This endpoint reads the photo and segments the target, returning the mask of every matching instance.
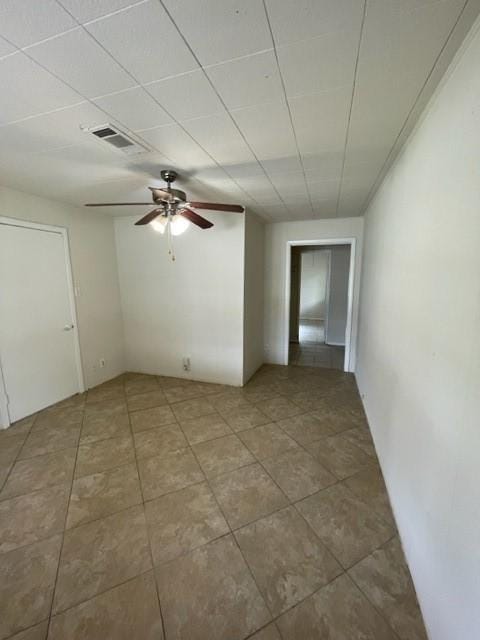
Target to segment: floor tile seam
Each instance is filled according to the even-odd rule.
[[[52,595],[50,603],[46,637],[48,638],[50,631],[54,603],[61,563],[65,539],[66,526],[70,504],[73,485],[79,450],[78,441],[77,442],[75,457],[70,484],[70,488],[64,517],[62,535],[55,576],[53,584]],[[79,435],[80,436],[83,426],[83,422],[85,418],[85,414],[84,414],[81,425]]]
[[[200,442],[191,444],[188,438],[185,433],[180,421],[177,420],[175,423],[171,423],[157,427],[154,427],[137,432],[134,432],[134,434],[143,433],[154,429],[166,427],[170,426],[173,424],[177,425],[181,430],[184,437],[187,442],[189,447],[198,445],[207,442],[211,442],[230,435],[236,435],[236,432],[233,431],[228,423],[226,423],[229,429],[231,429],[231,433],[227,434],[224,434],[220,436],[216,436],[207,440],[204,440]],[[207,417],[215,414],[213,413],[203,416],[199,416],[199,418]],[[221,415],[216,412],[218,416],[223,419]]]
[[[318,464],[327,472],[331,474],[335,479],[337,481],[327,486],[331,486],[338,483],[342,481],[337,475],[313,456],[303,443],[301,443],[288,434],[281,426],[276,423],[274,423],[289,437],[295,442],[298,447],[302,449]],[[276,458],[280,455],[290,450],[290,451],[295,449],[292,447],[289,449],[287,449],[279,454],[262,458],[262,460],[270,460]],[[319,442],[326,438],[331,436],[324,436],[316,440],[305,444],[311,444],[314,442]],[[347,478],[352,476],[347,476]]]
[[[391,523],[384,518],[373,505],[368,502],[362,497],[358,495],[355,491],[345,484],[345,480],[347,480],[355,476],[350,476],[341,481],[337,484],[342,484],[347,490],[352,495],[370,509],[377,518],[384,524],[389,527],[391,527]],[[393,516],[394,528],[398,532],[397,524],[391,508],[390,501],[388,501]],[[382,546],[390,541],[395,535],[395,534],[381,545],[378,549]],[[357,473],[361,473],[361,471]]]
[[[96,445],[98,443],[116,439],[121,438],[125,438],[128,436],[126,435],[115,435],[103,438],[102,438],[98,440],[93,441],[95,442],[81,444],[80,439],[78,442],[78,448],[83,447],[87,447]],[[133,436],[132,438],[132,443],[133,441]],[[130,434],[131,436],[131,431]]]
[[[153,566],[116,584],[105,589],[102,589],[91,596],[85,599],[75,602],[67,607],[52,613],[49,619],[49,625],[46,640],[48,640],[50,629],[51,621],[55,618],[60,616],[78,607],[96,599],[96,598],[137,579],[151,572],[154,574],[154,568]]]
[[[392,633],[394,640],[402,640],[390,623],[386,616],[374,603],[368,595],[363,589],[356,581],[350,572],[353,567],[358,563],[349,568],[350,569],[345,570],[345,574],[356,588],[367,601],[377,614],[385,623],[389,629]],[[361,562],[370,556],[374,552],[372,552],[363,558],[358,562]],[[378,549],[373,550],[377,551]],[[423,623],[423,617],[422,620]]]
[[[32,489],[28,491],[5,497],[2,497],[1,493],[6,487],[7,479],[5,482],[0,491],[0,505],[4,502],[9,500],[27,496],[34,493],[59,486],[63,485],[67,485],[70,479],[68,478],[63,482],[55,482],[44,486],[39,488]],[[73,478],[76,457],[77,456],[78,448],[75,448],[75,455],[74,462],[71,473]],[[14,465],[13,465],[8,477],[10,477],[11,473],[13,470]],[[75,447],[69,447],[72,449]],[[61,450],[66,451],[67,449]],[[27,460],[34,459],[32,458]]]
[[[68,447],[60,447],[60,449],[55,449],[52,451],[47,451],[44,453],[38,453],[33,456],[29,456],[25,458],[17,458],[14,464],[17,464],[17,462],[21,462],[29,460],[35,460],[38,458],[42,458],[45,456],[49,456],[57,454],[55,453],[60,453],[69,449],[78,449],[79,445],[78,439],[76,444],[72,444]],[[80,438],[80,431],[79,436]]]
[[[68,532],[74,531],[83,526],[87,526],[101,521],[111,517],[116,516],[127,511],[136,507],[143,506],[145,504],[142,499],[140,501],[130,505],[94,518],[77,524],[71,527],[65,528],[65,533],[70,533]]]
[[[38,489],[34,489],[30,491],[16,495],[7,497],[0,500],[0,505],[12,500],[15,500],[19,498],[23,498],[30,495],[39,493],[46,490],[51,490],[55,488],[64,486],[65,487],[69,486],[69,481],[65,480],[64,482],[58,482],[54,484],[45,486]]]
[[[47,622],[47,627],[49,619],[50,618],[46,617],[41,620],[36,622],[32,625],[29,626],[25,628],[23,628],[18,631],[13,635],[9,635],[8,637],[3,639],[4,640],[14,640],[16,636],[22,634],[27,633],[36,627],[42,624],[43,623]],[[45,636],[45,640],[49,640],[46,638]]]
[[[135,460],[131,460],[128,462],[123,462],[112,467],[109,466],[93,472],[90,472],[86,474],[78,476],[74,476],[74,481],[82,479],[100,473],[104,473],[117,470],[122,467],[133,463]],[[132,451],[134,454],[134,448],[132,445]]]
[[[24,544],[22,544],[6,551],[0,552],[0,558],[10,553],[13,553],[39,543],[44,542],[56,536],[63,536],[64,530],[60,529],[56,529],[48,534],[39,538]]]
[[[164,616],[160,599],[160,595],[156,578],[152,544],[145,506],[145,499],[138,461],[132,424],[131,422],[130,413],[127,413],[128,417],[128,422],[131,434],[133,446],[134,458],[138,481],[142,503],[143,512],[145,520],[145,524],[148,547],[156,594],[161,625],[162,626],[163,640],[166,640],[166,628]]]
[[[346,573],[360,562],[364,560],[375,552],[382,548],[385,544],[392,540],[395,536],[395,534],[370,551],[364,556],[357,560],[353,564],[346,567],[343,563],[337,556],[334,551],[330,549],[329,545],[323,541],[319,534],[314,530],[312,525],[308,521],[307,519],[302,513],[297,506],[301,500],[292,505],[314,533],[316,537],[320,540],[322,544],[334,558],[345,573]],[[323,489],[316,493],[320,493],[325,490]]]
[[[283,639],[283,636],[281,636],[280,632],[274,620],[272,620],[263,625],[259,628],[241,640],[250,640],[254,639],[256,634],[261,632],[265,630],[271,625],[273,625],[277,631],[278,634],[281,639]]]
[[[82,412],[82,417],[72,422],[66,423],[61,422],[57,422],[57,424],[53,424],[42,425],[42,423],[37,424],[37,422],[43,414],[39,413],[36,419],[30,428],[27,437],[33,434],[33,433],[42,432],[47,429],[52,428],[57,428],[62,429],[81,425],[83,421],[85,411],[82,409],[77,409],[76,412]],[[51,415],[55,418],[55,413]]]
[[[282,639],[285,638],[281,632],[278,622],[282,617],[301,605],[310,598],[312,598],[321,591],[326,588],[341,577],[345,575],[349,577],[347,573],[340,564],[341,569],[342,569],[340,573],[327,582],[321,586],[317,588],[300,600],[291,606],[282,611],[282,612],[273,618],[269,624],[274,623],[278,630],[279,634]],[[397,638],[396,634],[394,638]],[[357,585],[354,583],[355,587]],[[249,636],[246,640],[248,640]]]
[[[218,541],[224,538],[233,537],[233,532],[229,530],[225,532],[208,540],[208,541],[201,544],[197,545],[182,552],[169,559],[158,562],[153,565],[155,572],[158,568],[160,571],[168,565],[175,562],[180,559],[185,558],[192,554],[200,549],[202,549],[210,544]]]
[[[218,508],[227,525],[229,532],[225,535],[230,535],[240,554],[251,578],[256,587],[259,594],[272,620],[272,613],[255,578],[254,574],[243,553],[239,545],[231,525],[227,517],[218,500],[209,478],[205,475],[207,484]],[[192,447],[190,447],[193,455],[201,470],[203,469]]]

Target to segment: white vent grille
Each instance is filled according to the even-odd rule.
[[[143,145],[133,139],[110,124],[106,124],[93,127],[85,127],[84,130],[91,133],[99,139],[109,144],[125,154],[130,155],[148,152],[149,150]]]

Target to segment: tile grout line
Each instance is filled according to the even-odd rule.
[[[247,562],[241,549],[228,519],[221,506],[213,489],[208,476],[204,473],[208,487],[213,498],[228,527],[229,531],[228,535],[230,536],[240,553],[244,563],[247,568],[251,578],[253,581],[262,599],[271,618],[274,617],[261,591],[250,566]],[[200,469],[203,469],[192,447],[190,447],[193,455]],[[218,415],[220,415],[218,411]]]
[[[52,595],[48,619],[47,632],[47,637],[49,636],[50,632],[53,615],[53,610],[57,588],[58,579],[59,577],[66,532],[66,526],[74,480],[75,476],[75,472],[78,456],[79,448],[77,440],[75,459],[72,471],[72,474],[65,512],[61,542],[57,563],[57,568],[53,585]],[[84,409],[79,435],[79,439],[83,426],[83,422],[85,418],[85,411]]]
[[[124,392],[127,405],[127,409],[128,421],[131,435],[131,439],[140,493],[142,500],[142,507],[145,524],[151,568],[152,576],[155,587],[155,591],[157,599],[159,613],[163,636],[164,640],[166,639],[166,626],[160,598],[153,555],[149,525],[147,520],[145,506],[145,498],[139,469],[137,452],[135,442],[134,434],[130,417],[130,412],[128,412],[128,403],[126,389],[124,380]],[[155,378],[157,385],[160,387],[157,377]]]

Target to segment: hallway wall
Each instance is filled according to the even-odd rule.
[[[331,249],[330,275],[329,290],[328,313],[328,321],[326,324],[326,341],[328,344],[345,346],[345,339],[348,311],[348,293],[350,261],[350,246],[340,245]]]
[[[244,306],[243,310],[244,316],[243,351],[243,383],[245,384],[255,372],[263,363],[263,325],[264,315],[263,311],[264,291],[263,273],[264,269],[264,234],[265,224],[261,219],[247,210],[244,217]]]
[[[321,249],[312,250],[304,249],[300,255],[301,266],[300,289],[300,306],[299,315],[300,319],[309,320],[325,320],[327,285],[329,273],[329,253]]]
[[[431,640],[477,640],[480,636],[480,380],[480,38],[478,22],[472,35],[454,63],[411,138],[387,176],[366,213],[364,261],[362,279],[357,377],[402,539],[428,628]]]

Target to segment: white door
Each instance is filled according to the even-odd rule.
[[[64,239],[60,232],[48,231],[0,223],[0,360],[8,402],[8,412],[11,423],[80,391],[80,382],[77,364],[76,339],[70,293]]]

